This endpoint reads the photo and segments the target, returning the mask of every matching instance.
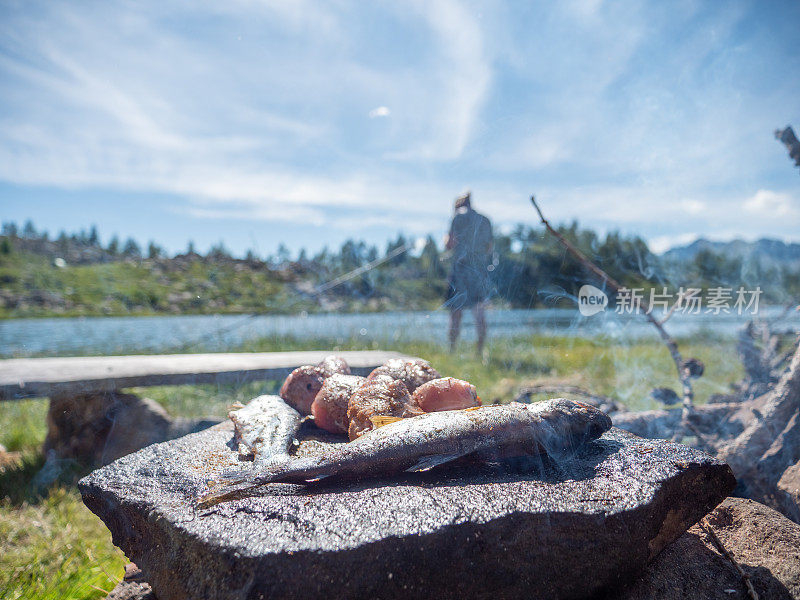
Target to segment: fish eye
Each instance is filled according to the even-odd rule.
[[[307,383],[306,386],[307,390],[311,391],[310,390],[312,389],[312,385],[311,383]]]

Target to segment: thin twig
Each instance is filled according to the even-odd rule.
[[[675,341],[666,331],[658,320],[646,311],[642,311],[647,320],[651,322],[658,332],[660,337],[667,347],[675,364],[683,390],[683,408],[682,425],[688,423],[689,416],[693,411],[693,403],[694,397],[689,370],[686,367]],[[533,195],[531,201],[538,214],[542,223],[549,232],[556,237],[575,258],[585,267],[603,280],[614,293],[618,292],[623,286],[585,256],[581,251],[554,229],[543,215]],[[633,298],[633,302],[637,311],[641,311],[641,299]]]
[[[102,593],[107,596],[110,594],[110,591],[104,589],[100,587],[93,584],[89,584],[91,588],[92,588]]]
[[[704,517],[698,524],[703,531],[710,537],[720,552],[731,562],[745,582],[748,592],[752,600],[759,600],[759,597],[752,584],[750,577],[742,568],[725,547],[710,525]]]
[[[396,257],[412,248],[414,244],[406,244],[395,249],[383,257],[359,267],[328,282],[319,285],[311,294],[316,295],[333,288],[362,274]]]
[[[680,303],[679,302],[675,302],[670,308],[668,312],[666,314],[658,323],[662,325],[667,322],[674,312],[678,307]]]
[[[388,261],[413,248],[414,243],[408,243],[397,248],[390,252],[385,256],[346,273],[332,280],[319,285],[307,295],[311,297],[316,297],[327,291],[368,271]],[[252,313],[247,315],[227,328],[223,328],[203,335],[193,340],[188,341],[174,348],[173,351],[181,352],[206,341],[214,337],[218,337],[231,332],[245,325],[249,324],[250,320],[258,317],[265,316],[261,313]]]

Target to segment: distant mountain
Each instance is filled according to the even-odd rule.
[[[763,264],[769,263],[800,267],[800,243],[786,243],[780,240],[765,238],[752,242],[736,239],[727,242],[713,241],[701,238],[689,244],[668,249],[662,256],[668,260],[683,261],[692,261],[700,251],[706,250],[732,258],[745,258],[758,261]]]

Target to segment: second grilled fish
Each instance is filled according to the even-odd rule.
[[[299,413],[278,396],[264,395],[251,400],[246,406],[229,412],[229,417],[234,424],[241,457],[252,455],[256,463],[261,464],[279,458],[288,458],[288,452],[297,434],[302,417]]]

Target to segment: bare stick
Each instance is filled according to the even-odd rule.
[[[749,594],[752,600],[759,600],[759,597],[753,586],[749,576],[742,568],[725,547],[708,522],[704,517],[698,524],[701,529],[710,537],[717,548],[733,565],[743,579],[747,588]]]
[[[659,322],[662,326],[671,317],[674,312],[678,307],[680,303],[678,302],[677,302],[672,305],[667,313]]]
[[[694,397],[689,370],[686,366],[681,356],[676,342],[666,331],[660,322],[653,317],[649,312],[643,311],[644,316],[651,322],[658,332],[660,337],[667,347],[674,362],[683,388],[683,423],[687,425],[689,416],[693,409],[693,403]],[[586,268],[602,279],[612,291],[617,292],[624,287],[588,259],[581,251],[554,229],[543,215],[533,195],[531,201],[538,214],[542,223],[549,232],[556,237],[575,258]],[[637,310],[641,310],[641,302],[639,298],[632,298]]]
[[[550,233],[556,237],[566,248],[576,258],[588,269],[606,282],[616,293],[622,286],[601,269],[589,260],[581,251],[554,229],[543,215],[536,201],[534,196],[531,196],[531,202],[538,214],[542,223]]]

